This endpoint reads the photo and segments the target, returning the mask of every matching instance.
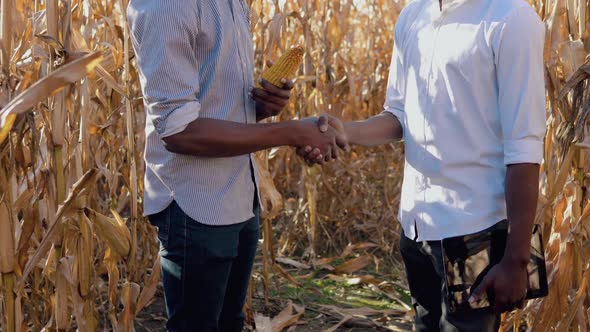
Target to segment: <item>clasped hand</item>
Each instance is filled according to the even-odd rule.
[[[344,129],[344,125],[339,119],[324,113],[320,118],[308,118],[301,121],[298,132],[299,138],[296,145],[298,154],[310,165],[319,164],[323,165],[325,163],[338,158],[338,149],[348,150],[348,139]],[[261,87],[253,88],[250,93],[251,97],[256,103],[256,112],[257,122],[279,114],[287,105],[294,85],[292,80],[282,79],[283,86],[279,88],[263,80],[259,81]],[[269,62],[269,67],[273,65]]]
[[[342,121],[335,117],[325,114],[318,118],[307,118],[301,122],[306,126],[300,144],[297,148],[297,154],[305,160],[310,165],[318,164],[322,165],[334,159],[338,159],[338,150],[348,150],[348,139]]]

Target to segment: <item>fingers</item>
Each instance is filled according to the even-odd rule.
[[[257,109],[257,115],[260,115],[259,118],[265,118],[278,115],[288,104],[293,83],[292,81],[283,79],[284,87],[282,88],[277,87],[262,79],[260,82],[262,88],[256,88],[252,89],[250,94],[252,98],[256,103]]]
[[[338,150],[337,146],[333,146],[331,149],[331,159],[337,160],[338,158]]]
[[[517,309],[523,309],[525,305],[526,301],[524,296],[517,300],[509,296],[498,296],[493,304],[493,308],[495,312],[501,314],[501,313],[510,312]],[[495,291],[496,295],[501,292]]]
[[[493,280],[490,276],[489,274],[481,283],[472,293],[468,301],[470,304],[474,304],[478,302],[482,297],[482,296],[488,289],[492,284]]]
[[[331,157],[336,160],[338,159],[338,149],[339,149],[338,145],[336,141],[337,140],[335,136],[332,142],[331,151],[332,152]]]
[[[283,109],[287,105],[289,101],[289,97],[283,97],[268,91],[264,89],[258,88],[254,88],[251,93],[253,99],[258,103],[268,104],[270,106],[275,106],[276,108]]]
[[[339,143],[336,138],[337,133],[333,128],[328,125],[329,119],[326,115],[317,120],[316,126],[320,126],[320,131],[324,131],[322,126],[326,126],[325,132],[320,134],[316,131],[314,135],[313,128],[309,138],[318,134],[322,137],[316,137],[310,140],[311,145],[320,146],[310,151],[309,146],[305,149],[301,148],[297,149],[297,154],[305,159],[310,164],[318,164],[322,165],[326,163],[339,158],[338,152],[339,148]]]
[[[296,153],[301,157],[311,166],[315,164],[324,164],[325,162],[329,162],[331,158],[327,158],[330,156],[324,156],[318,148],[313,149],[313,148],[309,146],[301,147],[296,149]]]
[[[326,113],[319,118],[318,122],[318,126],[320,126],[320,132],[326,132],[330,126],[334,129],[336,137],[336,145],[341,149],[347,151],[349,150],[348,138],[347,138],[345,133],[344,126],[341,120]]]
[[[325,162],[329,162],[333,159],[337,159],[336,149],[334,148],[334,144],[333,142],[324,156],[324,160]]]
[[[296,149],[296,151],[297,155],[298,155],[304,159],[306,159],[307,155],[311,152],[312,152],[312,148],[310,146],[306,146],[304,147],[300,147]]]
[[[320,149],[319,148],[315,148],[315,149],[309,146],[307,146],[303,148],[299,148],[296,150],[298,155],[302,157],[307,163],[308,165],[312,166],[315,164],[324,164],[325,162],[325,158]]]
[[[312,162],[322,165],[324,165],[329,159],[327,160],[326,158],[330,151],[327,151],[326,154],[322,154],[320,149],[318,148],[317,148],[313,151],[315,152],[311,160],[312,160]]]
[[[324,135],[328,135],[330,138],[329,149],[330,147],[330,152],[326,154],[325,161],[329,161],[332,159],[336,160],[339,158],[338,153],[339,148],[340,148],[338,136],[338,132],[332,127],[328,125],[329,117],[324,115],[319,119],[318,123],[320,126],[320,130],[326,129],[326,132],[324,132]],[[321,128],[325,126],[328,128]]]
[[[283,90],[287,90],[289,91],[293,89],[294,87],[294,81],[292,80],[288,80],[284,79],[281,81],[283,84]]]
[[[328,150],[324,155],[319,148],[315,148],[313,152],[308,158],[311,163],[314,164],[324,165],[331,160],[330,154],[332,152]]]
[[[324,133],[328,131],[329,127],[329,117],[325,114],[321,116],[320,117],[318,120],[318,126],[321,132]]]
[[[329,125],[336,129],[337,131],[341,132],[345,129],[344,128],[342,121],[338,118],[327,114],[322,115],[325,116],[329,119]]]
[[[257,116],[261,116],[265,118],[278,115],[283,109],[275,104],[259,101],[257,101],[256,109],[257,115]]]
[[[336,138],[336,144],[339,148],[348,152],[350,150],[350,146],[349,146],[347,137],[346,136],[341,134],[337,134],[335,140]]]
[[[255,94],[259,92],[253,91],[251,95],[253,100],[256,102],[256,106],[257,118],[264,119],[269,117],[278,115],[284,108],[286,103],[275,101],[270,101],[261,97]]]
[[[294,85],[292,81],[284,79],[280,80],[283,84],[282,88],[277,87],[265,80],[261,80],[260,83],[261,87],[265,90],[272,95],[285,99],[289,99],[290,97],[291,91]]]

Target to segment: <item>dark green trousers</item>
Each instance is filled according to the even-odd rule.
[[[158,227],[163,283],[168,317],[167,328],[170,332],[196,331],[201,332],[241,332],[244,324],[243,308],[256,251],[259,234],[259,207],[255,206],[255,217],[242,223],[229,226],[209,226],[190,219],[174,201],[163,211],[149,217],[151,223]]]

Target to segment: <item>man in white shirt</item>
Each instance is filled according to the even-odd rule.
[[[431,0],[416,0],[408,5],[400,14],[395,30],[395,41],[384,112],[365,121],[342,123],[336,118],[324,116],[320,125],[327,127],[328,123],[346,132],[350,144],[372,146],[405,140],[406,156],[399,218],[402,225],[401,248],[416,314],[416,326],[419,331],[497,331],[500,313],[522,306],[526,292],[527,276],[526,265],[529,260],[531,235],[538,195],[539,165],[542,160],[546,117],[543,57],[545,27],[533,9],[522,0],[448,0],[441,3]],[[494,302],[491,308],[450,313],[445,302],[445,287],[441,248],[441,239],[475,233],[484,230],[507,218],[510,228],[504,257],[487,275],[470,300],[475,302],[486,291],[494,295]],[[308,147],[297,151],[310,162],[325,162],[320,153]]]

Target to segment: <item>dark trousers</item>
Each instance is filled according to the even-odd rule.
[[[402,233],[400,240],[400,249],[404,262],[412,299],[412,304],[416,312],[415,323],[417,331],[471,331],[476,332],[499,331],[500,316],[488,308],[465,310],[451,313],[447,310],[443,260],[440,241],[429,241],[417,242],[408,238]]]
[[[227,226],[208,226],[191,219],[174,202],[163,211],[149,217],[150,222],[158,228],[158,236],[161,244],[160,253],[165,297],[168,317],[167,328],[169,332],[186,331],[211,332],[241,332],[244,324],[243,308],[246,296],[259,237],[259,208],[255,207],[255,217],[243,223]]]

